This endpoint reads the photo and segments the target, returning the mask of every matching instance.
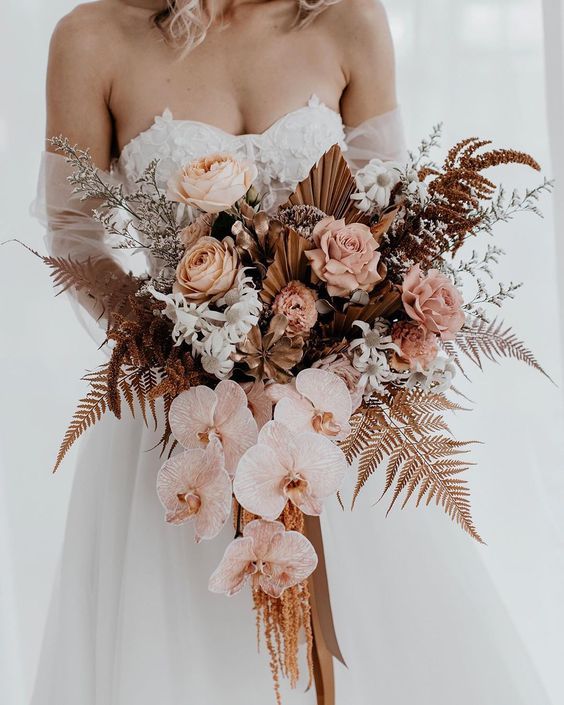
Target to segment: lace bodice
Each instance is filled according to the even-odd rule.
[[[159,159],[157,174],[160,186],[164,187],[172,173],[194,159],[216,152],[228,152],[236,157],[252,160],[258,168],[259,176],[256,186],[259,192],[265,195],[265,207],[272,207],[281,203],[286,199],[315,163],[332,145],[338,144],[346,151],[345,129],[340,115],[321,102],[316,96],[312,96],[307,105],[283,116],[261,134],[232,135],[215,126],[188,120],[176,120],[168,109],[160,116],[156,117],[152,126],[129,142],[124,148],[114,169],[126,182],[133,183],[153,159]]]

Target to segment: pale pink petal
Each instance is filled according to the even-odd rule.
[[[238,462],[245,451],[256,443],[258,432],[257,424],[247,404],[247,398],[240,385],[229,380],[224,380],[218,384],[215,391],[218,399],[214,417],[214,422],[225,453],[225,463],[228,473],[234,474]]]
[[[267,554],[270,549],[271,542],[274,536],[278,534],[284,534],[286,530],[283,523],[276,521],[254,520],[246,525],[243,530],[243,536],[253,538],[253,549],[257,559],[263,559]]]
[[[348,465],[344,453],[337,445],[321,434],[307,432],[296,436],[296,444],[298,448],[298,454],[296,458],[294,467],[296,472],[308,482],[310,495],[317,499],[325,499],[339,489],[343,481]],[[308,506],[307,502],[299,507],[306,513],[315,513],[316,504],[314,503]]]
[[[204,456],[204,451],[197,449],[185,451],[173,456],[163,464],[157,476],[157,494],[163,506],[167,511],[166,520],[170,523],[182,523],[195,515],[187,505],[179,499],[179,495],[183,495],[196,490],[197,480],[200,473]]]
[[[215,387],[215,393],[217,396],[217,404],[215,408],[214,417],[217,426],[221,426],[228,422],[230,416],[240,408],[247,406],[247,398],[245,393],[239,384],[231,380],[223,380]]]
[[[273,597],[279,597],[284,590],[300,583],[307,579],[314,572],[318,561],[316,553],[310,541],[301,533],[293,531],[287,531],[273,536],[267,555],[262,559],[269,564],[265,570],[265,574],[260,576],[259,581],[260,586],[265,592]]]
[[[309,368],[299,373],[296,379],[296,388],[299,393],[308,399],[316,410],[329,413],[333,415],[334,428],[328,423],[329,431],[319,431],[314,425],[313,430],[329,435],[336,440],[345,439],[350,433],[349,419],[352,413],[352,403],[350,393],[344,381],[333,373],[325,370]]]
[[[282,399],[288,397],[299,400],[303,397],[296,391],[295,384],[295,379],[290,382],[285,384],[276,383],[270,384],[265,387],[265,392],[274,404],[278,403]]]
[[[256,571],[254,564],[256,558],[253,547],[253,539],[248,537],[245,537],[236,539],[228,546],[222,559],[218,567],[209,579],[208,589],[214,593],[224,593],[231,596],[239,592],[245,584],[246,579]]]
[[[304,495],[301,501],[298,506],[301,511],[305,514],[312,516],[321,516],[323,509],[323,500],[319,498],[312,495]]]
[[[280,400],[276,405],[274,412],[274,420],[283,424],[292,431],[297,433],[306,430],[313,430],[312,424],[315,410],[310,401],[300,396],[288,396]]]
[[[259,431],[268,421],[272,420],[273,408],[273,403],[270,397],[267,393],[263,380],[258,380],[254,382],[244,383],[241,385],[246,394],[248,406],[257,424]]]
[[[258,443],[268,446],[274,451],[277,457],[279,464],[289,471],[291,470],[299,453],[299,449],[295,441],[296,435],[292,430],[282,423],[276,420],[273,420],[266,424],[261,430],[258,437]]]
[[[239,462],[235,476],[233,486],[235,496],[241,505],[248,511],[268,519],[275,520],[281,513],[287,501],[283,491],[283,480],[287,473],[287,469],[282,465],[275,451],[266,445],[260,443],[247,450]]]
[[[202,386],[193,387],[177,396],[172,403],[169,415],[169,421],[173,435],[178,442],[185,448],[203,448],[208,444],[198,434],[205,434],[213,425],[213,416],[217,401],[216,393],[206,386]]]
[[[196,517],[195,527],[196,541],[203,539],[209,540],[218,535],[228,518],[231,510],[232,494],[232,484],[224,466],[224,460],[220,444],[216,441],[211,441],[205,452],[200,473],[197,478],[197,490],[202,502],[201,507]]]

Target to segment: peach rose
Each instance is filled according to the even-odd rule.
[[[215,154],[194,161],[183,167],[181,171],[170,179],[168,183],[168,199],[194,206],[208,213],[216,213],[226,210],[246,194],[258,174],[256,166],[251,162],[237,160],[229,154]]]
[[[203,237],[209,236],[211,233],[214,220],[216,216],[211,214],[203,213],[198,216],[192,223],[180,231],[180,238],[183,244],[186,248],[190,248],[195,244]]]
[[[274,314],[282,314],[289,320],[286,329],[286,333],[289,337],[293,337],[307,334],[317,321],[318,315],[316,308],[316,297],[313,291],[298,281],[291,281],[284,287],[276,297],[273,303],[273,310]]]
[[[233,287],[239,268],[238,257],[230,238],[220,241],[212,237],[202,237],[198,242],[188,249],[178,265],[176,272],[176,281],[173,287],[173,291],[182,293],[188,300],[198,303],[205,301],[214,301],[222,296]]]
[[[437,336],[426,328],[422,323],[402,321],[394,324],[391,333],[393,343],[401,350],[401,354],[394,352],[391,359],[391,366],[399,372],[421,368],[428,369],[432,362],[436,359],[439,349]]]
[[[452,340],[465,323],[465,315],[463,309],[463,300],[461,294],[445,274],[435,269],[430,269],[427,275],[423,275],[419,265],[415,265],[406,273],[402,287],[402,300],[405,310],[411,319],[421,323],[430,331],[437,334],[444,340]]]
[[[378,271],[380,256],[378,245],[368,226],[358,223],[346,224],[344,220],[336,220],[331,215],[317,223],[312,233],[311,238],[317,248],[305,253],[316,276],[327,284],[327,290],[330,296],[347,296],[359,288],[369,293],[382,278]]]

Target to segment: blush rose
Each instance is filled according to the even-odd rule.
[[[359,288],[369,293],[382,278],[378,270],[380,259],[377,243],[368,226],[360,223],[345,224],[344,219],[336,220],[331,215],[316,223],[311,237],[317,248],[305,253],[311,264],[312,269],[316,277],[327,284],[327,290],[330,296],[347,296]]]
[[[463,309],[463,300],[459,291],[444,273],[432,268],[425,276],[421,271],[420,265],[416,265],[407,272],[402,285],[402,301],[406,312],[410,318],[422,324],[430,331],[438,335],[444,340],[452,340],[465,323],[465,315]]]
[[[173,287],[174,292],[180,292],[191,302],[200,303],[206,301],[214,301],[222,296],[233,287],[239,270],[238,257],[232,242],[229,238],[220,241],[212,237],[203,237],[187,250],[179,264],[176,271],[176,280]]]
[[[216,213],[226,210],[246,194],[258,174],[256,166],[251,162],[237,160],[229,154],[215,154],[194,161],[182,168],[180,172],[172,177],[168,183],[168,197],[172,200],[194,206],[207,213]]]

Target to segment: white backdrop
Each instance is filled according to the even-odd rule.
[[[50,590],[61,541],[75,455],[71,455],[55,478],[49,472],[62,433],[84,386],[78,381],[85,368],[94,367],[98,355],[64,302],[53,300],[44,266],[16,245],[0,248],[0,370],[2,374],[0,414],[0,703],[25,705],[29,697]],[[564,703],[564,679],[561,668],[564,627],[564,530],[561,507],[564,496],[562,394],[525,367],[510,363],[477,375],[470,393],[478,409],[455,423],[460,436],[484,440],[475,453],[478,464],[472,478],[476,522],[488,541],[488,548],[477,547],[554,704]],[[531,151],[551,173],[546,115],[542,3],[538,0],[387,0],[397,47],[400,97],[412,145],[437,121],[445,121],[445,145],[472,134],[493,138],[498,143]],[[48,39],[56,19],[76,5],[72,0],[1,0],[0,35],[0,241],[16,236],[41,248],[41,232],[27,214],[35,186],[44,122],[43,87]],[[501,228],[500,240],[510,253],[503,264],[504,278],[527,281],[507,314],[521,336],[531,343],[555,378],[559,380],[561,364],[557,266],[564,273],[562,247],[557,258],[550,203],[545,202],[546,220],[540,223],[530,215]],[[508,184],[533,184],[536,178],[521,169],[500,171]],[[551,106],[561,93],[561,70],[549,73]],[[546,2],[554,12],[561,4]],[[552,122],[555,134],[563,123]],[[445,523],[445,531],[458,530]]]

